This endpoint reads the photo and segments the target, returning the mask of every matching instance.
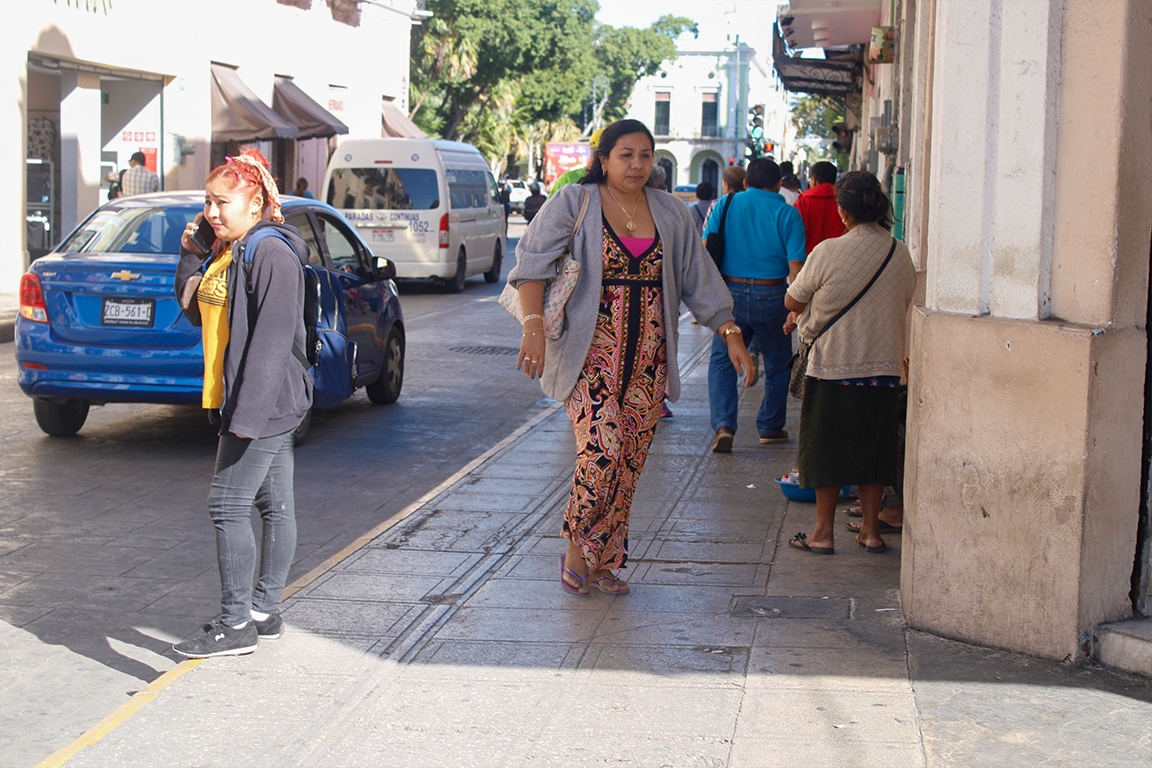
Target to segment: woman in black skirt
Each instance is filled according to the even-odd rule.
[[[855,304],[818,339],[809,356],[805,396],[802,404],[798,459],[801,487],[816,487],[818,520],[811,534],[799,533],[789,542],[794,548],[816,554],[834,554],[833,526],[838,495],[842,485],[859,484],[863,518],[856,542],[872,553],[883,553],[887,548],[879,533],[878,518],[884,486],[898,482],[900,457],[897,434],[901,402],[899,386],[905,352],[906,317],[915,285],[914,266],[907,248],[890,236],[890,203],[875,176],[865,170],[845,173],[836,184],[838,212],[848,231],[841,237],[824,241],[813,250],[784,300],[791,313],[784,331],[797,330],[807,343],[879,273],[877,279]]]

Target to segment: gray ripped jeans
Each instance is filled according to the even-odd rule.
[[[294,436],[290,432],[277,436],[255,439],[242,439],[226,432],[220,437],[213,481],[208,500],[209,512],[215,529],[222,594],[221,621],[230,626],[237,626],[251,619],[251,610],[269,613],[278,610],[296,547],[296,528],[293,485],[294,467]],[[251,518],[252,505],[257,507],[262,523],[262,545],[259,561],[259,577],[253,585],[258,553]]]

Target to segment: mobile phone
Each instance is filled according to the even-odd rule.
[[[203,254],[207,255],[211,250],[217,238],[213,226],[205,219],[201,219],[197,231],[190,236],[190,240]]]

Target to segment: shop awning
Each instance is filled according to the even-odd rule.
[[[297,126],[299,139],[323,138],[346,134],[350,131],[345,124],[309,96],[288,77],[275,76],[272,109],[286,121]]]
[[[211,67],[212,83],[212,119],[213,141],[247,141],[283,138],[296,138],[299,134],[297,127],[280,116],[257,97],[240,79],[235,69],[229,66],[213,63]]]
[[[407,138],[427,138],[426,134],[415,125],[403,111],[398,108],[392,101],[385,99],[382,104],[382,137]]]
[[[831,96],[841,96],[851,93],[859,93],[861,88],[862,57],[861,46],[853,46],[846,50],[838,51],[824,50],[828,58],[816,59],[789,55],[777,24],[775,28],[774,51],[774,67],[786,91]]]

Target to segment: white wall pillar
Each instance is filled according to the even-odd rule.
[[[964,2],[942,0],[937,7],[935,83],[948,85],[934,88],[932,154],[944,161],[932,165],[929,232],[930,248],[927,302],[929,309],[1013,318],[1043,318],[1049,315],[1055,171],[1056,112],[1058,104],[1062,3],[1039,0]]]
[[[99,205],[101,153],[102,149],[101,130],[102,129],[100,76],[63,70],[61,74],[61,185],[60,194],[61,208],[60,237],[64,237],[84,218]]]
[[[6,180],[0,187],[0,293],[14,292],[18,290],[19,281],[27,263],[25,236],[25,199],[26,193],[25,172],[27,115],[26,68],[26,53],[15,46],[0,46],[0,92],[5,95],[0,101],[0,148],[0,179]]]

